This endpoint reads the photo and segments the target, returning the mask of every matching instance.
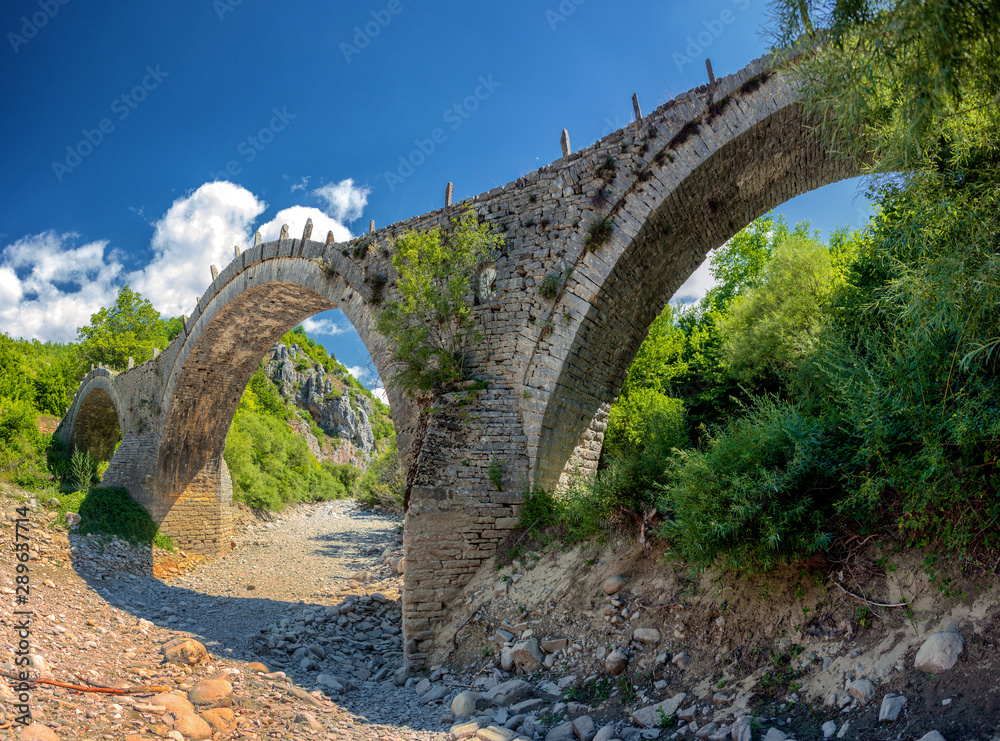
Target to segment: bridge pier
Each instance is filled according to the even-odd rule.
[[[160,534],[171,537],[175,546],[186,553],[208,556],[215,556],[231,550],[232,522],[232,478],[222,456],[207,463],[180,495],[171,496],[166,493],[158,493],[154,487],[148,495],[132,495],[135,499],[145,507],[154,521],[159,524]]]
[[[406,665],[412,671],[422,670],[430,652],[437,627],[446,616],[454,599],[484,561],[491,557],[518,522],[515,506],[521,501],[520,493],[458,490],[435,487],[413,487],[405,523],[404,553],[405,567],[402,607]]]

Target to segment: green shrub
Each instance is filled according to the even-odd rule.
[[[594,219],[588,227],[586,238],[585,245],[589,250],[594,251],[608,242],[612,234],[613,223],[610,217],[605,217]]]
[[[232,476],[234,487],[234,498],[253,507],[279,511],[290,503],[298,501],[315,501],[347,497],[349,493],[341,478],[319,464],[313,457],[305,441],[294,433],[284,419],[243,409],[238,412],[229,431],[224,456]]]
[[[653,388],[637,388],[617,400],[611,408],[604,443],[604,454],[619,459],[629,456],[641,455],[646,444],[652,441],[654,433],[658,435],[655,442],[659,446],[683,447],[685,441],[683,431],[684,406],[681,401]],[[659,429],[653,431],[653,425],[662,425]]]
[[[520,526],[529,529],[543,529],[557,524],[561,517],[561,511],[560,502],[549,492],[539,487],[526,493],[520,508],[519,517]]]
[[[409,231],[398,238],[392,260],[399,277],[397,283],[398,299],[386,302],[376,318],[377,331],[393,341],[396,372],[392,381],[411,395],[436,389],[467,378],[467,355],[480,338],[470,302],[470,289],[481,266],[491,259],[504,242],[487,224],[480,224],[475,211],[469,207],[456,219],[450,232],[446,235],[437,227],[429,231]]]
[[[75,485],[77,489],[87,489],[93,484],[98,483],[99,479],[97,478],[98,468],[98,463],[87,451],[77,450],[71,456],[69,464],[69,477]]]
[[[358,483],[355,497],[358,502],[368,507],[386,509],[393,511],[402,511],[404,507],[405,485],[405,473],[394,437],[391,443],[378,457],[371,461]]]
[[[64,494],[59,497],[60,503],[55,507],[58,522],[63,524],[66,512],[77,512],[82,519],[76,530],[82,534],[98,534],[118,537],[136,544],[154,544],[160,547],[173,548],[169,537],[158,534],[158,527],[143,506],[133,500],[124,488],[94,488],[86,491]]]
[[[618,436],[619,442],[612,441],[598,472],[574,476],[567,491],[559,495],[560,515],[572,540],[596,536],[621,536],[634,532],[642,518],[643,510],[655,503],[662,486],[668,479],[668,466],[677,449],[686,443],[684,412],[681,403],[654,390],[634,390],[630,400],[620,400],[616,405],[620,411],[631,403],[634,416],[626,425],[617,423],[611,437]]]
[[[329,473],[340,482],[346,492],[345,496],[353,496],[363,472],[351,464],[335,464],[329,461],[324,461],[321,465],[323,469]]]
[[[745,416],[728,424],[709,444],[706,451],[688,450],[672,466],[672,483],[664,490],[662,509],[674,514],[661,530],[661,536],[669,539],[676,554],[693,565],[709,566],[720,560],[724,565],[748,570],[767,570],[780,563],[803,558],[828,547],[832,539],[828,522],[838,490],[837,472],[841,452],[834,420],[806,415],[792,404],[763,397]]]
[[[49,485],[51,478],[46,462],[48,448],[52,438],[39,432],[36,423],[37,411],[27,402],[0,398],[0,478],[7,479],[20,486],[31,489],[38,489]]]

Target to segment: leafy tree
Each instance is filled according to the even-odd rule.
[[[173,325],[163,322],[150,302],[127,286],[122,286],[113,305],[102,309],[91,316],[91,323],[77,330],[84,362],[101,364],[113,369],[122,370],[128,367],[128,358],[132,357],[138,365],[152,358],[153,347],[166,345],[168,332],[173,329]]]
[[[478,335],[471,313],[472,305],[469,299],[477,271],[503,243],[503,237],[493,234],[488,224],[480,224],[474,211],[469,207],[453,223],[453,229],[446,235],[438,228],[422,232],[408,232],[398,239],[392,262],[398,273],[398,300],[388,301],[376,320],[378,331],[394,340],[396,346],[393,357],[399,368],[393,379],[411,394],[429,391],[465,377],[468,352]]]
[[[622,392],[623,397],[629,395],[633,390],[644,389],[656,389],[666,393],[672,391],[674,384],[688,373],[690,364],[687,352],[687,333],[676,324],[677,312],[669,303],[663,311],[652,323],[647,335],[630,367]]]
[[[370,507],[394,510],[404,509],[405,474],[394,437],[384,451],[371,461],[358,483],[356,496],[359,502]]]
[[[32,379],[34,394],[34,404],[39,411],[57,416],[62,416],[72,402],[76,390],[73,369],[66,367],[66,363],[56,361],[44,365],[39,368]]]
[[[818,114],[828,140],[871,165],[872,172],[891,173],[939,169],[954,152],[962,159],[972,152],[995,150],[1000,136],[1000,64],[1000,5],[990,0],[775,0],[772,32],[778,45],[807,52],[794,69],[806,84],[803,90],[807,106]]]
[[[682,447],[686,441],[682,432],[684,408],[682,402],[652,388],[638,388],[620,399],[611,408],[605,440],[605,452],[616,458],[624,458],[642,451],[652,433],[651,426],[663,417],[677,431],[670,443],[673,447]]]
[[[4,334],[0,333],[0,399],[17,400],[22,401],[31,399],[33,395],[27,360],[18,347],[17,343]]]
[[[722,322],[721,329],[724,335],[724,355],[734,377],[744,381],[767,375],[785,375],[813,350],[823,321],[823,310],[836,285],[836,274],[830,252],[819,242],[799,236],[789,236],[779,243],[765,269],[762,283],[732,301],[728,315]]]

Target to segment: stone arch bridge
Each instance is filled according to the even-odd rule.
[[[85,378],[57,433],[105,460],[122,437],[102,483],[127,488],[184,550],[212,554],[228,548],[232,485],[222,457],[226,434],[242,392],[263,354],[285,332],[314,313],[339,307],[357,329],[383,379],[392,378],[390,346],[373,328],[380,294],[394,290],[388,247],[403,231],[443,226],[469,206],[505,236],[506,246],[495,262],[495,292],[474,308],[484,339],[473,357],[474,375],[488,380],[487,390],[454,392],[420,404],[389,386],[388,393],[400,448],[408,465],[403,618],[408,666],[420,668],[451,599],[516,524],[517,507],[528,486],[557,487],[574,468],[596,468],[609,408],[652,321],[705,256],[757,217],[794,196],[859,173],[857,164],[832,157],[814,134],[789,75],[765,56],[738,72],[682,94],[636,122],[507,185],[341,244],[288,236],[242,251],[213,281],[186,322],[183,332],[155,359],[117,375],[99,368]],[[554,299],[542,297],[538,288],[548,275],[564,279]],[[503,484],[498,491],[487,474],[494,459],[503,467]],[[595,223],[606,225],[607,241],[594,246]]]

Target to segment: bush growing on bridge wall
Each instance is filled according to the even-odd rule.
[[[478,269],[504,244],[502,236],[493,233],[488,224],[480,224],[474,211],[469,207],[453,223],[453,229],[446,235],[437,227],[429,231],[409,231],[397,240],[392,261],[399,275],[397,286],[400,299],[386,302],[377,319],[377,330],[392,339],[395,345],[393,360],[399,365],[393,381],[412,395],[437,389],[466,378],[468,353],[479,337],[472,314],[471,296]]]

